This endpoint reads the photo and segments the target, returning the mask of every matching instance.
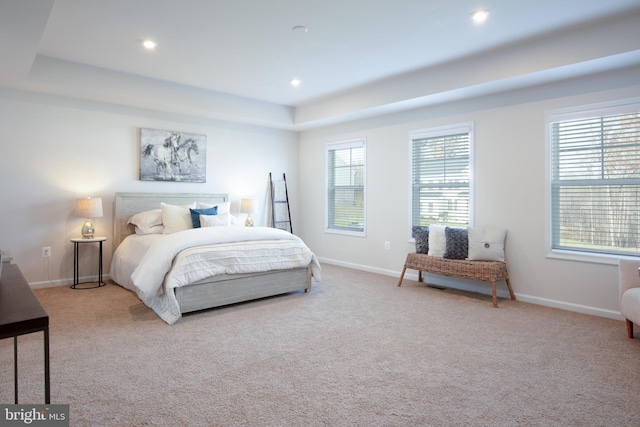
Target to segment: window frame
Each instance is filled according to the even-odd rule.
[[[416,242],[412,235],[414,205],[413,186],[413,168],[414,164],[413,151],[413,143],[415,139],[434,138],[450,135],[455,135],[467,132],[469,140],[469,161],[468,166],[469,170],[468,189],[468,225],[473,227],[474,221],[474,156],[475,134],[475,123],[472,121],[453,124],[419,129],[410,131],[408,141],[408,150],[409,192],[408,226],[409,243]]]
[[[553,229],[555,225],[553,221],[553,139],[552,135],[553,129],[553,123],[581,119],[598,118],[610,115],[622,114],[640,111],[640,98],[632,98],[601,103],[591,104],[552,110],[545,112],[545,246],[546,258],[567,260],[600,264],[617,265],[619,258],[637,259],[637,256],[622,254],[614,254],[599,252],[589,252],[566,249],[554,249],[553,244]]]
[[[324,229],[325,233],[361,237],[366,237],[367,225],[367,190],[366,179],[367,175],[366,171],[367,161],[367,142],[365,137],[329,142],[325,143],[325,210]],[[329,181],[329,159],[330,151],[352,148],[361,148],[363,149],[363,157],[362,198],[363,221],[362,230],[343,228],[332,228],[329,223],[330,217],[330,202],[329,198],[330,194]]]

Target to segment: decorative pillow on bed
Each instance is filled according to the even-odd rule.
[[[218,215],[228,213],[230,213],[230,209],[231,203],[229,202],[223,202],[212,204],[213,203],[198,202],[197,204],[197,208],[200,209],[206,209],[210,208],[217,207],[217,213]]]
[[[162,213],[161,209],[155,209],[141,212],[134,215],[128,220],[128,224],[133,224],[136,228],[136,234],[154,234],[154,231],[157,231],[157,228],[152,230],[153,227],[162,226],[163,224],[162,217]]]
[[[236,225],[237,221],[233,215],[226,213],[227,214],[209,215],[200,215],[200,222],[202,227],[206,227],[229,226]]]
[[[446,227],[445,229],[446,247],[445,252],[443,257],[450,259],[465,259],[468,257],[469,245],[468,232],[467,228],[457,227]]]
[[[445,226],[436,224],[432,224],[429,226],[428,249],[428,255],[430,256],[443,257],[446,250],[446,243]]]
[[[428,244],[429,236],[429,227],[419,226],[413,226],[412,229],[412,236],[415,239],[416,253],[421,254],[428,254],[428,250],[429,246]]]
[[[161,202],[162,220],[164,227],[163,234],[170,234],[192,228],[192,223],[190,209],[194,209],[196,206],[195,202],[189,205],[172,205]]]
[[[201,226],[200,215],[217,215],[217,206],[211,208],[201,209],[190,209],[190,212],[193,228],[200,228]]]
[[[504,261],[504,247],[507,231],[500,229],[490,229],[474,227],[468,227],[469,249],[469,254],[468,258],[471,260],[496,261]]]

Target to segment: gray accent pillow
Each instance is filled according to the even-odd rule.
[[[445,227],[446,247],[444,258],[453,259],[465,259],[468,257],[469,247],[468,228],[454,227]]]
[[[412,226],[412,236],[415,240],[416,249],[416,253],[421,254],[428,254],[429,230],[428,225],[427,227],[421,226]]]

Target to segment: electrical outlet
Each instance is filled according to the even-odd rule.
[[[42,257],[51,257],[51,247],[42,247]]]
[[[384,249],[386,250],[390,250],[390,243],[389,241],[385,241],[384,244]]]

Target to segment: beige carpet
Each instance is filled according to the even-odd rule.
[[[51,357],[52,403],[70,403],[71,426],[640,426],[640,339],[628,340],[623,322],[500,299],[500,308],[492,309],[489,296],[433,289],[407,279],[399,289],[394,278],[324,264],[322,283],[314,284],[311,294],[298,293],[186,316],[173,326],[165,324],[130,292],[111,284],[96,290],[72,290],[67,287],[40,289],[35,292],[51,317]],[[20,403],[43,403],[42,333],[19,338]],[[13,340],[0,340],[0,403],[13,403]]]

